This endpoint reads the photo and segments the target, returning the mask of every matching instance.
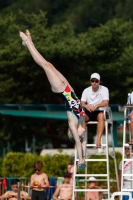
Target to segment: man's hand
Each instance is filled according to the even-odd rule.
[[[9,198],[17,198],[17,196],[15,195],[9,195]]]
[[[98,107],[97,105],[93,106],[87,105],[86,106],[85,108],[90,112],[94,112]]]
[[[38,188],[42,188],[42,186],[40,185],[38,185]]]

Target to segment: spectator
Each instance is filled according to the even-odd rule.
[[[19,180],[17,179],[13,179],[11,183],[12,189],[12,191],[6,191],[2,196],[1,194],[0,199],[7,199],[7,198],[11,200],[17,200],[18,198],[18,184]],[[28,192],[22,191],[20,191],[20,198],[23,199],[31,199],[31,197],[26,193]]]
[[[60,199],[65,200],[70,200],[72,199],[73,187],[70,183],[70,173],[66,172],[64,175],[64,184],[59,185],[56,189],[55,193],[53,195],[53,200],[58,200],[59,198],[57,197],[60,197]]]
[[[124,165],[123,168],[123,175],[126,174],[132,174],[133,170],[133,162],[131,161],[125,161],[123,164]],[[133,188],[133,181],[128,180],[128,179],[132,179],[133,177],[133,176],[129,177],[131,176],[123,176],[123,189],[128,189]],[[130,159],[130,148],[128,144],[125,146],[125,154],[127,159]],[[119,164],[119,185],[121,186],[122,171],[122,159],[121,162]],[[127,196],[123,196],[123,200],[127,200],[130,198]],[[133,153],[133,147],[131,147],[132,151]],[[132,199],[133,197],[133,191],[132,193]]]
[[[92,86],[85,88],[82,94],[81,101],[83,107],[86,111],[85,112],[86,114],[84,120],[84,127],[86,130],[86,123],[89,121],[98,121],[97,131],[98,133],[96,144],[97,149],[98,148],[101,148],[101,139],[104,129],[105,124],[104,117],[103,109],[108,106],[109,100],[109,92],[107,87],[100,85],[100,75],[97,73],[93,73],[90,78],[91,85]]]
[[[42,169],[43,165],[41,161],[36,161],[34,164],[35,173],[32,175],[31,176],[30,186],[32,189],[32,200],[47,200],[46,191],[45,187],[46,188],[49,187],[49,182],[47,174],[42,172]]]
[[[102,196],[103,196],[102,192],[96,191],[88,191],[86,194],[86,200],[102,200]],[[102,187],[97,186],[96,182],[96,178],[95,177],[91,177],[87,180],[89,180],[89,190],[92,189],[98,189]]]

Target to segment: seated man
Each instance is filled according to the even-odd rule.
[[[86,111],[85,112],[86,114],[84,120],[84,128],[86,128],[86,122],[91,121],[98,121],[97,132],[98,130],[98,135],[96,145],[97,148],[101,148],[101,139],[104,129],[105,124],[104,119],[103,107],[107,107],[109,102],[109,93],[108,88],[101,85],[100,84],[100,75],[97,73],[93,73],[90,78],[91,86],[84,89],[83,94],[82,92],[81,102],[83,107]]]
[[[90,189],[97,189],[102,188],[96,185],[96,181],[95,177],[90,177],[89,180],[89,190],[86,194],[86,200],[102,200],[102,196],[103,196],[102,192],[96,191],[90,191]]]
[[[64,184],[58,185],[58,187],[57,187],[55,192],[52,197],[53,200],[57,200],[59,199],[58,197],[60,196],[60,199],[63,200],[71,200],[72,198],[73,187],[70,183],[70,173],[66,172],[64,175]]]
[[[19,180],[18,179],[14,179],[14,181],[13,179],[11,184],[12,188],[12,191],[6,191],[2,196],[1,194],[0,199],[7,199],[7,198],[11,200],[17,200],[18,198],[18,184]],[[28,192],[22,191],[20,191],[20,199],[31,199],[31,197],[26,193]]]

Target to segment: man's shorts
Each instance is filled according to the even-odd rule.
[[[104,112],[102,111],[98,111],[90,112],[87,110],[86,109],[85,113],[89,118],[90,119],[86,122],[91,121],[97,121],[97,117],[99,113]]]
[[[31,199],[34,200],[47,200],[46,192],[44,191],[40,191],[32,190],[32,194]]]

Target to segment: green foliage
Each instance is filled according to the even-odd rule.
[[[39,52],[59,70],[68,79],[75,89],[78,96],[81,96],[82,90],[90,84],[89,81],[90,74],[95,71],[100,72],[102,79],[102,83],[108,87],[110,91],[110,103],[114,103],[116,95],[120,94],[120,96],[115,103],[125,103],[126,95],[132,84],[131,76],[132,78],[132,59],[131,55],[132,49],[132,35],[133,27],[132,22],[125,22],[118,20],[111,21],[95,29],[88,29],[88,31],[75,37],[73,27],[69,24],[55,25],[49,29],[46,26],[47,22],[46,13],[40,11],[38,15],[34,14],[25,14],[20,10],[20,15],[23,20],[25,20],[25,24],[19,25],[19,26],[15,24],[15,17],[10,16],[1,21],[1,26],[7,32],[4,35],[4,43],[0,43],[1,49],[0,51],[1,85],[0,89],[1,95],[0,99],[2,103],[55,103],[61,101],[54,96],[50,90],[50,87],[46,77],[41,68],[37,67],[26,48],[21,47],[21,42],[17,33],[18,30],[23,30],[29,27],[33,40]],[[123,92],[123,85],[129,88]],[[126,70],[125,65],[128,65],[129,70]],[[113,84],[111,79],[115,80]],[[123,79],[124,77],[124,81],[120,81]]]
[[[44,170],[48,172],[47,173],[50,175],[48,176],[58,177],[62,177],[65,171],[67,171],[67,166],[70,161],[70,157],[69,155],[60,153],[61,154],[54,154],[53,156],[45,155],[43,161],[44,163],[47,163],[47,165],[45,164],[45,166]]]
[[[34,168],[33,166],[35,161],[39,160],[42,161],[43,165],[43,171],[50,177],[62,177],[65,171],[67,171],[67,166],[70,160],[70,156],[66,154],[61,153],[51,156],[47,154],[44,156],[39,156],[35,154],[28,154],[17,152],[11,152],[7,154],[4,159],[3,162],[1,160],[2,165],[1,170],[1,176],[6,177],[25,177],[30,178],[31,174],[35,173],[34,172]]]
[[[0,78],[1,82],[0,87],[0,103],[36,104],[63,103],[63,101],[52,93],[51,89],[45,74],[43,71],[33,60],[27,49],[21,45],[21,40],[19,37],[19,30],[23,31],[29,27],[35,45],[41,54],[57,68],[69,81],[75,90],[76,94],[80,98],[84,88],[90,86],[90,74],[97,71],[101,76],[101,83],[109,88],[110,94],[110,103],[125,104],[127,95],[128,92],[132,91],[133,79],[133,59],[132,55],[133,47],[133,26],[132,21],[112,20],[96,28],[90,28],[85,32],[81,34],[75,35],[73,26],[69,23],[54,25],[48,29],[47,24],[46,12],[41,11],[37,14],[33,13],[29,14],[30,13],[25,14],[22,10],[17,16],[11,14],[0,18],[0,25],[1,31],[0,36],[1,40],[0,47]],[[56,149],[57,142],[64,141],[68,144],[69,148],[74,146],[69,141],[66,134],[67,130],[67,122],[64,122],[62,128],[59,122],[52,122],[51,120],[29,119],[5,116],[0,118],[1,122],[0,141],[4,146],[7,141],[12,141],[12,151],[17,150],[19,144],[19,151],[24,151],[23,143],[24,146],[24,140],[27,138],[31,140],[33,134],[39,137],[41,134],[43,138],[40,142],[38,139],[38,144],[43,146],[44,141],[52,140],[52,143],[56,143],[54,146]],[[17,146],[14,140],[15,137],[17,141]],[[55,137],[61,140],[55,141]],[[18,23],[18,17],[21,23]],[[59,136],[63,134],[63,138]]]
[[[72,1],[64,0],[65,1],[59,0],[54,1],[50,0],[31,0],[27,1],[23,0],[15,1],[17,0],[4,0],[6,1],[1,1],[0,6],[1,16],[3,16],[10,13],[11,12],[15,14],[16,15],[18,15],[18,12],[19,8],[23,8],[23,12],[31,14],[32,12],[38,14],[40,10],[42,10],[47,13],[48,23],[48,27],[50,27],[54,25],[55,24],[59,24],[68,22],[72,24],[76,33],[83,32],[84,32],[90,27],[96,27],[100,25],[100,24],[104,24],[109,20],[111,20],[115,18],[120,18],[124,20],[126,20],[133,19],[132,8],[133,4],[132,0],[98,0],[70,0]],[[22,21],[19,19],[19,15],[17,18],[20,24]]]

